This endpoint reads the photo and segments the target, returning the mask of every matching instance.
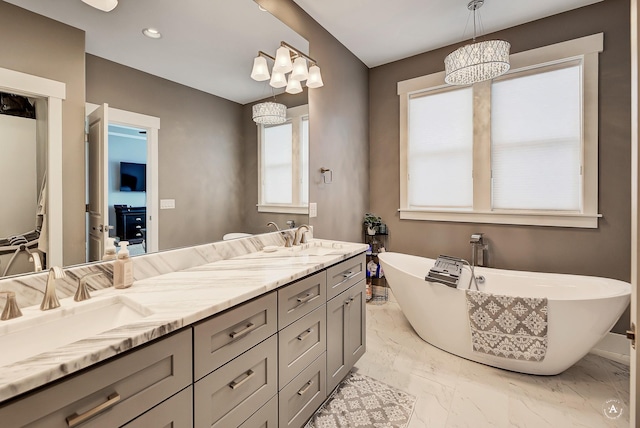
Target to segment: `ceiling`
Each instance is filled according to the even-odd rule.
[[[293,0],[369,67],[373,67],[469,39],[473,38],[473,17],[467,8],[468,0],[305,0]],[[477,35],[486,34],[573,9],[598,2],[603,0],[487,0],[478,11],[484,30]]]
[[[272,92],[267,82],[255,82],[249,76],[253,60],[259,49],[274,55],[281,39],[308,53],[308,42],[267,12],[260,11],[253,0],[121,0],[112,12],[106,13],[93,8],[78,0],[3,0],[7,2],[86,31],[86,52],[140,70],[243,104],[270,96]],[[473,22],[465,0],[293,0],[299,5],[368,66],[373,67],[471,38],[473,34]],[[597,2],[603,0],[543,0],[527,1],[505,0],[487,0],[479,12],[484,34]],[[142,28],[155,27],[164,35],[159,41],[142,36]]]
[[[250,77],[253,60],[260,49],[274,56],[281,39],[304,52],[308,52],[307,41],[267,12],[260,11],[254,0],[120,0],[118,5],[113,11],[106,13],[89,6],[80,0],[6,0],[4,1],[86,31],[86,52],[209,93],[243,104],[270,96],[272,92],[267,82],[255,82]],[[158,28],[163,38],[156,40],[145,37],[141,31],[148,27]]]

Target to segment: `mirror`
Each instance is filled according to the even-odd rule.
[[[298,224],[308,222],[305,214],[279,213],[259,213],[256,206],[258,201],[257,154],[257,129],[251,118],[251,101],[235,102],[220,98],[214,101],[210,95],[203,94],[198,101],[206,108],[206,102],[229,106],[224,112],[219,105],[216,110],[226,122],[235,121],[235,142],[240,142],[240,147],[228,143],[225,135],[217,135],[215,127],[210,130],[210,138],[192,143],[189,132],[185,132],[186,120],[177,124],[171,114],[158,115],[153,111],[158,101],[174,107],[194,101],[175,98],[157,99],[136,103],[117,91],[116,85],[125,85],[127,76],[142,73],[88,53],[86,69],[86,101],[95,103],[107,101],[110,105],[160,118],[158,165],[159,185],[157,199],[174,199],[176,209],[159,210],[159,250],[216,241],[229,232],[262,233],[267,231],[266,222],[274,221],[282,228],[286,228],[286,220],[293,220]],[[272,41],[263,35],[274,32],[272,28],[285,26],[268,13],[258,11],[257,5],[250,0],[241,0],[250,3],[251,9],[259,18],[243,16],[232,21],[259,19],[260,24],[252,29],[261,36],[259,43],[246,56],[240,70],[233,73],[241,76],[247,87],[257,86],[260,91],[252,100],[266,99],[272,96],[270,88],[263,83],[254,82],[249,76],[251,63],[258,50],[275,51],[282,36]],[[11,0],[19,6],[59,20],[74,19],[73,13],[65,17],[53,16],[63,14],[63,4],[76,2]],[[111,75],[113,86],[100,86],[94,82],[105,74],[96,73],[95,69],[105,65],[109,68],[104,73],[125,69],[127,75]],[[296,96],[277,95],[277,100],[291,107],[307,103],[308,89]],[[233,41],[243,37],[242,31],[230,31],[226,39],[229,46],[233,47]],[[308,44],[302,45],[299,35],[295,42],[288,41],[301,50],[308,52]],[[211,74],[208,79],[225,82],[229,76]],[[65,247],[65,264],[77,264],[83,260],[75,258],[68,261]],[[166,86],[172,90],[188,89],[169,82]],[[161,78],[149,76],[156,88]],[[237,195],[221,194],[226,188]],[[0,274],[2,274],[4,262],[0,260]],[[72,6],[87,7],[82,2]],[[226,2],[215,2],[222,8]],[[138,96],[130,90],[132,99]],[[114,103],[110,96],[118,96]],[[187,195],[185,189],[194,190]],[[232,151],[233,161],[228,160]],[[115,219],[109,222],[115,226]],[[243,194],[239,200],[237,193]],[[54,241],[53,245],[63,245]],[[19,273],[11,270],[9,274]]]

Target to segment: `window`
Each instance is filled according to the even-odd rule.
[[[445,85],[443,72],[398,83],[401,118],[401,195],[400,218],[406,219],[597,228],[597,125],[598,53],[602,51],[603,34],[578,39],[511,55],[511,72],[492,81],[479,83],[469,87],[456,87]]]
[[[267,126],[262,125],[258,126],[259,140],[259,196],[258,211],[263,212],[296,213],[304,214],[308,213],[308,179],[309,175],[308,164],[308,105],[287,109],[288,121],[282,124]]]

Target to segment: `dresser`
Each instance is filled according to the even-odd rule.
[[[145,238],[146,218],[146,207],[129,207],[125,205],[115,205],[116,219],[116,233],[119,238],[132,244],[137,244],[142,242]]]

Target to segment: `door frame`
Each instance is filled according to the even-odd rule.
[[[62,173],[62,149],[63,143],[62,102],[66,97],[66,84],[64,83],[0,67],[0,87],[1,91],[47,99],[47,203],[46,211],[47,233],[47,266],[63,266],[63,211],[62,190],[63,186]]]
[[[158,166],[159,162],[158,155],[158,137],[160,126],[160,118],[139,113],[109,107],[108,120],[109,124],[116,124],[147,130],[147,180],[146,203],[147,210],[146,215],[146,253],[159,251],[159,203]],[[86,117],[99,106],[96,104],[86,102]]]
[[[631,0],[630,5],[631,60],[631,256],[631,323],[635,324],[636,330],[639,323],[639,305],[638,284],[640,284],[640,151],[639,147],[640,139],[640,130],[638,124],[640,120],[640,13],[638,6],[638,0]],[[631,346],[630,355],[630,426],[634,427],[640,425],[640,400],[637,389],[640,382],[638,358],[638,350]],[[636,337],[636,344],[640,343]]]

